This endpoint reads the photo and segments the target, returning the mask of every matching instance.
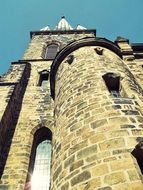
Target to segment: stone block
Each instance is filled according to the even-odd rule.
[[[75,159],[75,155],[73,155],[71,156],[65,160],[64,164],[64,168],[68,167],[69,166],[73,163]]]
[[[85,140],[75,145],[70,148],[69,153],[70,155],[78,151],[87,146],[87,140]]]
[[[107,134],[107,135],[109,138],[118,137],[129,136],[129,132],[126,130],[115,130],[113,131],[109,131]]]
[[[70,172],[71,172],[76,169],[81,168],[79,167],[83,166],[84,162],[83,160],[78,160],[80,161],[73,162],[70,167]]]
[[[94,179],[90,180],[87,182],[83,184],[79,185],[79,190],[91,190],[96,189],[101,186],[101,182],[100,178],[92,178]]]
[[[106,139],[106,135],[103,133],[96,133],[96,134],[91,136],[90,138],[89,136],[89,140],[93,145],[93,143],[97,143],[103,141],[107,140]]]
[[[53,181],[55,181],[61,172],[62,170],[62,165],[60,165],[54,173],[53,177]]]
[[[97,145],[96,144],[91,146],[90,146],[86,148],[82,149],[77,153],[77,157],[78,159],[82,159],[94,154],[97,153]]]
[[[63,186],[62,184],[61,190],[68,190],[69,188],[69,183],[67,181]]]
[[[86,162],[95,162],[99,160],[103,160],[105,158],[110,156],[110,152],[109,151],[105,151],[103,152],[99,152],[94,155],[92,155],[86,158]]]
[[[134,168],[133,160],[131,159],[122,159],[120,160],[113,161],[110,163],[111,169],[112,171],[119,170],[126,170],[132,168]]]
[[[129,128],[135,128],[135,125],[127,124],[123,124],[125,125],[120,125],[121,129],[127,129],[125,128],[129,129],[127,128],[131,129]]]
[[[135,169],[131,170],[128,170],[127,172],[129,176],[129,178],[131,181],[135,181],[140,180],[140,176],[139,175]]]
[[[97,190],[111,190],[113,189],[109,186],[105,186],[107,187],[98,188]]]
[[[114,149],[123,148],[125,146],[125,142],[123,138],[116,138],[114,139],[110,139],[112,140],[105,141],[99,144],[99,147],[101,151],[110,150]]]
[[[106,175],[104,179],[104,183],[111,185],[120,184],[121,183],[125,183],[127,180],[125,174],[122,172],[114,172],[116,173],[112,173],[108,175]]]
[[[79,174],[71,179],[71,186],[73,186],[82,182],[89,180],[91,177],[91,173],[88,171],[83,171],[83,172]]]
[[[92,168],[91,170],[92,176],[96,177],[104,175],[108,173],[109,172],[108,165],[106,164],[99,164],[99,165]]]
[[[103,120],[98,120],[92,123],[91,124],[91,128],[93,128],[94,129],[108,124],[106,119],[101,119]]]

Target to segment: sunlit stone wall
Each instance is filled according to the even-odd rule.
[[[132,88],[138,91],[138,87],[135,81],[130,77],[132,76],[126,64],[116,55],[104,47],[102,56],[96,53],[95,49],[100,47],[83,47],[73,52],[74,58],[73,63],[69,65],[65,59],[61,64],[56,75],[55,100],[55,125],[53,159],[52,169],[53,171],[53,184],[52,189],[71,189],[110,189],[143,189],[141,173],[136,161],[131,153],[138,143],[139,139],[143,134],[142,125],[143,119],[138,99],[135,98],[136,94]],[[119,74],[120,78],[121,97],[117,98],[112,96],[108,90],[102,77],[105,73],[112,72]]]

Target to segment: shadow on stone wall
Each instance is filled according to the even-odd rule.
[[[0,178],[2,176],[6,162],[10,149],[11,144],[15,130],[16,126],[18,120],[22,105],[23,98],[24,96],[30,75],[31,68],[30,64],[27,63],[24,68],[23,73],[20,79],[17,83],[5,83],[1,85],[9,86],[10,85],[12,87],[10,91],[7,96],[7,100],[5,101],[8,101],[7,106],[1,120],[0,127],[0,134],[1,138],[0,149]]]

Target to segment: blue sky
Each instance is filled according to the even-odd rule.
[[[104,37],[113,41],[115,40],[117,36],[122,36],[126,38],[130,39],[130,42],[143,42],[143,0],[78,0],[2,0],[0,7],[0,26],[1,30],[0,35],[0,72],[1,74],[7,71],[12,61],[16,61],[21,58],[27,46],[30,39],[29,36],[29,32],[34,30],[38,30],[48,24],[51,28],[55,27],[61,16],[65,15],[68,20],[72,26],[76,26],[77,24],[81,24],[90,29],[97,28],[97,36]]]

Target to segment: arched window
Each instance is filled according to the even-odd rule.
[[[45,127],[43,127],[38,130],[37,131],[34,136],[34,140],[31,153],[30,159],[29,170],[27,178],[27,181],[25,186],[25,190],[49,190],[50,186],[50,175],[51,161],[52,147],[51,143],[52,139],[52,135],[51,131],[47,128]]]
[[[49,80],[48,82],[49,78],[49,71],[45,70],[44,70],[40,72],[40,74],[38,86],[40,86],[44,88],[47,88],[49,84]]]
[[[106,74],[102,76],[108,89],[112,96],[116,97],[120,97],[120,76],[114,73],[106,73]]]
[[[50,60],[54,59],[59,49],[59,46],[56,44],[51,44],[47,46],[46,50],[45,59],[50,59]]]

